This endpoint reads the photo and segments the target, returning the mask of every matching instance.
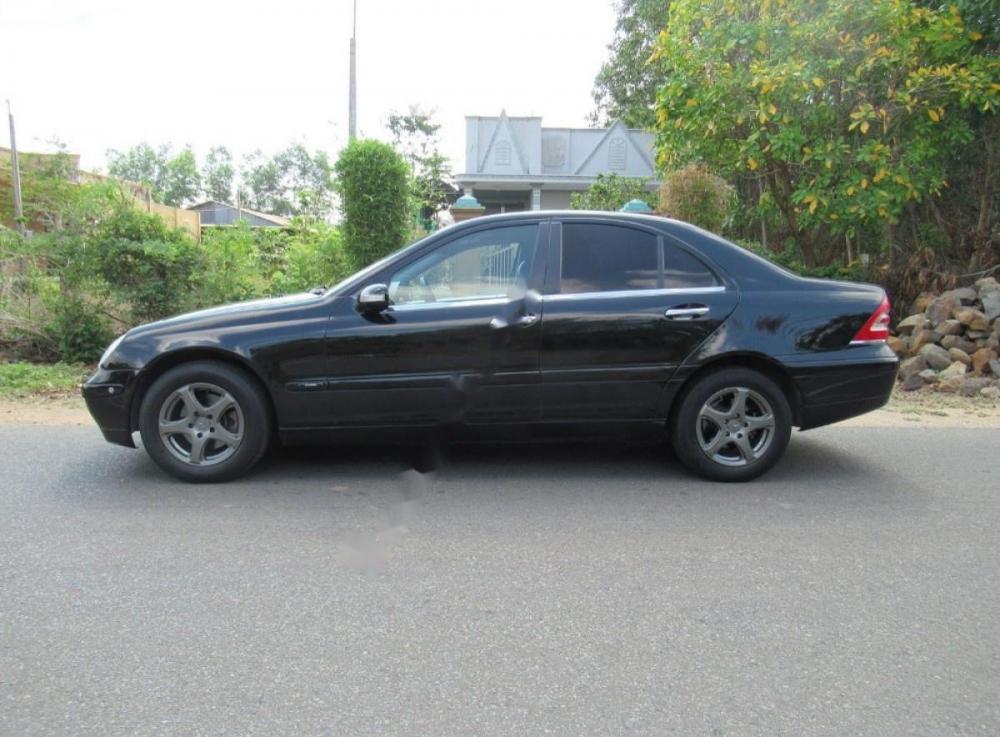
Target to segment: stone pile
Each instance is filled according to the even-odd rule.
[[[896,325],[896,334],[889,338],[889,344],[901,359],[899,374],[901,389],[909,391],[925,388],[969,396],[979,396],[1000,399],[1000,285],[993,276],[977,280],[974,286],[957,288],[938,295],[922,293],[913,304],[913,313]]]

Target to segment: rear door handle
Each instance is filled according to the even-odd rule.
[[[680,305],[666,310],[664,314],[667,319],[678,321],[683,321],[692,320],[704,316],[709,312],[710,308],[705,305]]]

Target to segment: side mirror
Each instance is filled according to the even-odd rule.
[[[362,289],[357,298],[357,305],[359,310],[371,312],[380,312],[388,308],[390,304],[389,289],[387,285],[383,284],[371,284]]]

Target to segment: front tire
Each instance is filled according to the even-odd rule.
[[[710,372],[701,378],[681,397],[671,425],[672,442],[677,456],[688,468],[710,479],[721,481],[745,481],[758,477],[774,466],[783,455],[790,439],[792,424],[792,413],[786,396],[777,384],[762,373],[747,368],[727,368]]]
[[[250,470],[266,452],[271,434],[270,412],[264,392],[252,377],[242,370],[224,363],[212,361],[198,361],[175,366],[155,380],[143,398],[139,414],[139,428],[145,449],[154,462],[173,476],[189,482],[216,482],[234,479]]]

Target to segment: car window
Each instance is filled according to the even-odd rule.
[[[654,289],[658,287],[658,242],[656,236],[638,229],[600,224],[578,223],[565,223],[563,227],[562,246],[562,262],[560,288],[561,293],[578,293]]]
[[[536,246],[538,224],[530,224],[497,228],[475,232],[451,241],[398,271],[390,279],[390,299],[398,305],[509,297],[524,291]]]
[[[715,275],[703,264],[696,258],[683,249],[665,244],[664,265],[664,276],[663,287],[677,289],[716,286],[719,282]]]

